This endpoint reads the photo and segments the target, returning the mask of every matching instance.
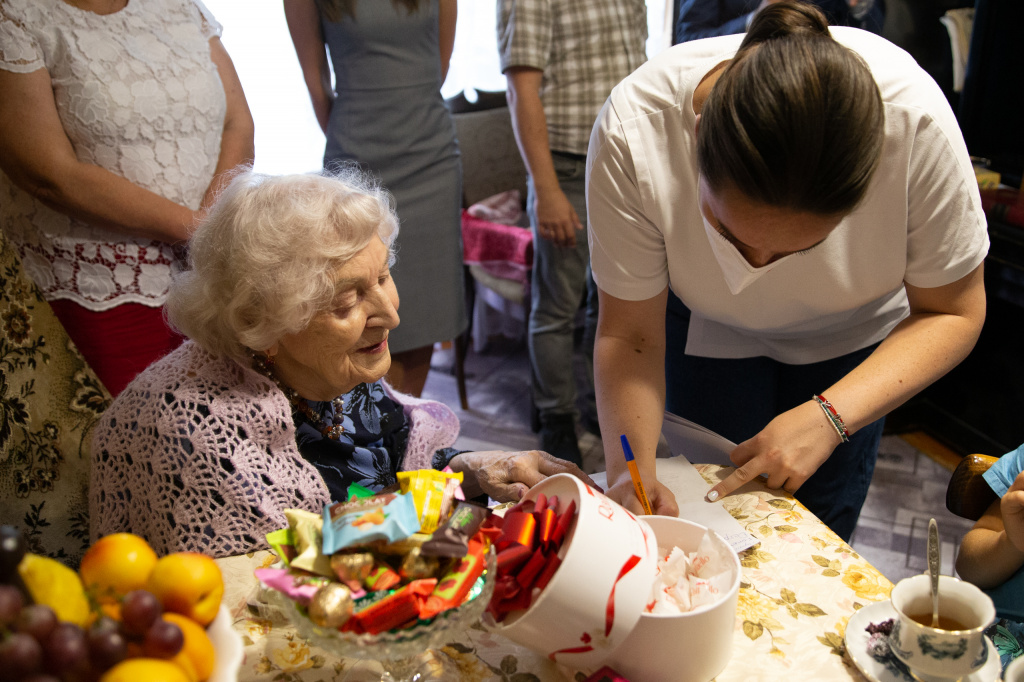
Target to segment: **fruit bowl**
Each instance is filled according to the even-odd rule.
[[[214,670],[207,682],[237,682],[239,672],[244,656],[242,639],[239,633],[234,630],[230,614],[226,606],[221,605],[217,616],[207,629],[207,633],[210,638],[215,650],[215,657]]]

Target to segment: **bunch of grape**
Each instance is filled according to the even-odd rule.
[[[28,603],[25,594],[16,584],[16,567],[24,553],[24,541],[3,531],[0,535],[0,584],[0,619],[0,677],[9,682],[91,682],[100,678],[104,672],[126,658],[140,656],[168,659],[178,654],[184,643],[183,633],[177,625],[161,618],[162,608],[158,599],[149,591],[137,590],[125,595],[120,605],[121,621],[105,616],[98,617],[87,629],[70,622],[60,622],[50,606]]]

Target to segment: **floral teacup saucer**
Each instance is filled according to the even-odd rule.
[[[845,632],[845,642],[847,653],[863,675],[872,682],[916,682],[906,666],[892,654],[884,640],[885,635],[872,635],[867,632],[868,625],[881,623],[898,615],[888,599],[863,607],[850,617]],[[981,669],[968,676],[961,678],[962,682],[998,682],[1001,671],[999,654],[990,640],[986,637],[988,656],[986,663]]]

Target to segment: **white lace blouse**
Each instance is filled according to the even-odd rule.
[[[49,72],[59,116],[79,160],[99,166],[165,198],[195,210],[199,206],[217,165],[226,108],[225,92],[210,54],[209,39],[221,34],[221,27],[200,0],[130,0],[124,9],[105,16],[79,9],[60,0],[0,0],[0,69],[24,74],[44,68]],[[18,248],[25,269],[49,299],[68,299],[96,312],[132,301],[155,307],[164,303],[175,261],[173,247],[161,241],[134,237],[95,227],[49,208],[16,186],[0,171],[0,226]]]

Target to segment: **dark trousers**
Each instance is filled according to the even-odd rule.
[[[834,359],[803,365],[785,364],[766,357],[723,359],[689,356],[684,353],[690,311],[670,292],[666,323],[666,410],[704,426],[737,443],[747,440],[758,433],[776,416],[812,398],[813,394],[823,391],[858,365],[875,349],[875,345]],[[849,540],[856,525],[873,473],[884,422],[884,417],[854,433],[848,443],[841,444],[795,494],[796,498],[845,540]]]

